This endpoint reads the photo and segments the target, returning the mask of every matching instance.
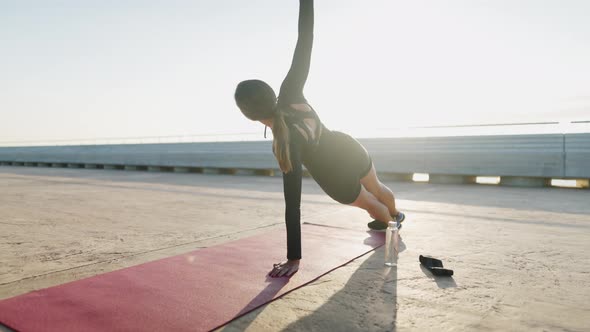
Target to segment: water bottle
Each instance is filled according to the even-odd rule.
[[[385,255],[385,265],[390,267],[397,266],[398,250],[398,240],[399,236],[397,224],[395,221],[391,221],[388,225],[386,232]]]

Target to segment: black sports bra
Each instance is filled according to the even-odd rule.
[[[308,146],[315,148],[319,143],[323,128],[323,126],[317,114],[314,109],[310,105],[311,111],[302,111],[296,110],[291,107],[286,107],[283,111],[285,115],[285,120],[289,126],[291,130],[296,130],[300,135],[302,139],[306,142]],[[316,123],[316,127],[313,133],[306,123],[305,124],[305,119],[313,119]],[[304,131],[305,135],[302,135]]]

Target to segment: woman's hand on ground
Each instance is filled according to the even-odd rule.
[[[278,263],[273,265],[273,269],[269,272],[269,276],[274,278],[276,277],[280,277],[285,276],[289,277],[291,276],[298,271],[299,265],[300,260],[289,260],[284,262]]]

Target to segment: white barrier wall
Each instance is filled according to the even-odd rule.
[[[565,177],[570,178],[590,178],[590,134],[567,134],[565,137]]]
[[[191,167],[271,169],[277,167],[273,156],[270,142],[223,142],[221,143],[182,143],[160,144],[102,145],[35,147],[20,147],[0,148],[0,161],[50,163],[79,164],[122,165],[141,166],[168,166]]]
[[[370,153],[378,170],[382,172],[406,174],[421,173],[473,176],[503,176],[547,178],[590,178],[590,134],[550,134],[544,135],[482,136],[366,139],[360,140]],[[253,169],[278,169],[277,164],[272,153],[270,140],[253,142],[182,143],[156,144],[62,146],[40,147],[8,147],[0,148],[0,162],[13,163],[75,164],[137,166],[158,166],[206,168]]]
[[[373,157],[376,167],[381,171],[399,173],[411,172],[456,175],[482,175],[540,177],[556,178],[565,176],[564,161],[564,140],[563,135],[534,135],[442,137],[387,139],[368,139],[362,141]]]

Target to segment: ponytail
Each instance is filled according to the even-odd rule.
[[[278,162],[280,168],[282,172],[287,173],[292,170],[292,165],[290,157],[289,129],[285,121],[284,114],[281,109],[277,109],[274,114],[272,130],[273,134],[273,151]]]

